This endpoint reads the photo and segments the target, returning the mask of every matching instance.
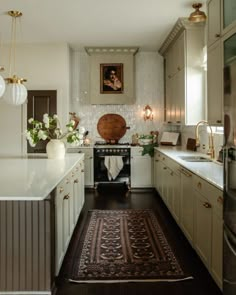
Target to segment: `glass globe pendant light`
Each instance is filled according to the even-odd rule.
[[[0,75],[0,99],[2,97],[5,91],[6,85],[5,87],[5,82],[4,78]],[[0,71],[3,71],[4,69],[4,67],[0,66]]]
[[[23,83],[27,81],[27,80],[23,78],[19,78],[15,73],[15,50],[16,44],[15,46],[16,40],[16,20],[17,18],[22,16],[22,13],[18,11],[10,11],[9,10],[8,15],[12,17],[12,27],[11,36],[10,57],[10,64],[9,77],[4,80],[8,83],[6,83],[6,88],[5,93],[3,97],[4,101],[12,105],[20,105],[24,103],[26,101],[27,97],[27,90]],[[13,73],[15,74],[12,74],[12,58],[13,60]]]

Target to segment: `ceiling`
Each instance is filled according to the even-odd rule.
[[[9,42],[11,33],[11,18],[7,15],[7,11],[12,10],[20,10],[23,14],[20,20],[22,33],[17,35],[17,41],[27,43],[56,43],[65,42],[69,44],[72,48],[81,50],[82,48],[92,46],[136,46],[143,50],[157,50],[165,39],[167,35],[179,17],[188,17],[193,10],[192,4],[197,1],[191,0],[120,0],[116,1],[106,0],[11,0],[0,0],[0,37],[2,43]],[[206,0],[202,0],[203,5],[202,10],[206,11]]]

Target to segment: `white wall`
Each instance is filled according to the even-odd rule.
[[[97,124],[100,117],[105,114],[110,113],[114,113],[123,116],[126,121],[126,123],[130,128],[121,140],[124,142],[131,141],[132,134],[139,133],[148,133],[152,130],[161,130],[163,119],[163,105],[164,97],[163,74],[163,59],[157,52],[138,52],[135,57],[136,68],[135,72],[136,96],[136,102],[132,105],[91,105],[89,95],[89,56],[84,52],[73,52],[71,61],[72,67],[72,92],[70,110],[77,113],[81,120],[80,125],[85,127],[89,132],[89,136],[93,141],[102,140],[97,131]],[[142,115],[142,110],[147,103],[153,108],[154,114],[154,121],[144,121]]]
[[[64,126],[68,117],[69,108],[68,107],[70,88],[70,75],[69,52],[68,44],[62,43],[64,44],[30,44],[19,46],[17,46],[16,65],[16,71],[19,76],[28,80],[25,84],[28,90],[57,90],[57,98],[58,114],[61,119],[62,126]],[[1,140],[0,149],[0,154],[21,154],[26,146],[26,141],[23,134],[26,127],[26,104],[16,107],[8,105],[0,98],[0,136]],[[8,58],[9,49],[6,45],[2,51],[1,61],[4,65],[6,69],[2,74],[4,77],[8,77]]]

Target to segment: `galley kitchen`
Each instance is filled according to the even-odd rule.
[[[236,4],[231,0],[202,0],[200,4],[190,0],[173,1],[169,0],[121,1],[112,3],[108,0],[94,1],[82,0],[59,3],[54,0],[28,3],[18,0],[1,3],[0,26],[0,218],[0,294],[60,295],[67,294],[193,294],[233,295],[236,291],[236,214],[235,189],[236,159],[234,79],[236,18]]]

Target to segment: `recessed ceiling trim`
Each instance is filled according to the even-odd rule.
[[[108,54],[106,53],[113,54],[111,53],[120,54],[131,54],[135,55],[138,52],[139,48],[137,47],[85,47],[85,51],[86,51],[88,55],[95,54]]]

